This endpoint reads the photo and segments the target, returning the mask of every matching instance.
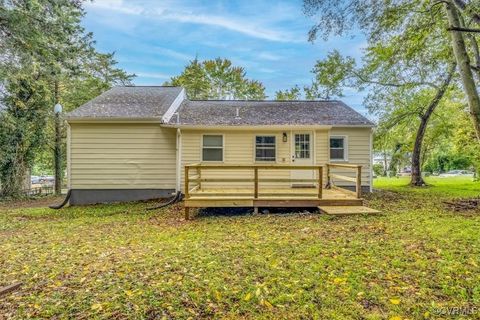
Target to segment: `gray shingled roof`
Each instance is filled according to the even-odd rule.
[[[375,126],[372,122],[342,102],[334,100],[324,101],[235,101],[231,100],[227,101],[191,101],[185,100],[181,105],[179,109],[179,123],[182,125],[203,125],[207,126],[222,125],[234,126],[249,125],[356,125]],[[172,117],[169,124],[176,124],[178,117]],[[236,117],[237,108],[239,117]]]
[[[141,119],[161,119],[164,114],[181,91],[182,87],[150,86],[126,86],[122,87],[115,87],[107,91],[71,112],[67,114],[67,119],[84,118],[109,118],[113,119],[118,118]]]

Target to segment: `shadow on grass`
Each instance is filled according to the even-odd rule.
[[[242,216],[248,216],[253,215],[253,208],[249,207],[226,207],[222,208],[202,208],[198,209],[196,217],[219,217],[223,216],[227,217]],[[258,208],[258,215],[271,214],[300,214],[311,214],[319,212],[317,208]]]

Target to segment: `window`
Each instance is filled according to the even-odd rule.
[[[223,135],[203,135],[202,156],[202,161],[223,161]]]
[[[255,141],[255,161],[276,161],[276,140],[275,136],[256,136]]]
[[[330,159],[333,160],[346,160],[346,156],[345,147],[346,144],[345,137],[331,137],[330,140]]]
[[[295,134],[295,158],[298,159],[309,159],[310,157],[310,134]]]

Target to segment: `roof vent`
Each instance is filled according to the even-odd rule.
[[[236,112],[235,119],[237,120],[241,119],[240,115],[239,114],[239,108],[236,108]]]

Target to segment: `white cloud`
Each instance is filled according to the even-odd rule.
[[[140,15],[153,18],[157,20],[170,21],[181,23],[205,25],[226,29],[252,37],[267,40],[279,42],[299,42],[298,36],[296,36],[289,31],[282,30],[264,25],[267,19],[266,17],[271,15],[261,15],[262,19],[254,19],[249,15],[229,16],[225,15],[205,14],[198,13],[198,9],[190,10],[179,7],[176,2],[164,3],[160,4],[156,3],[156,7],[148,6],[148,10],[138,5],[134,5],[121,0],[100,0],[100,1],[89,3],[87,7],[94,10],[107,10],[110,12],[115,11],[123,14],[132,15]]]
[[[273,61],[277,61],[282,59],[283,57],[279,55],[273,53],[267,52],[261,52],[256,56],[260,59]]]
[[[159,79],[166,80],[171,78],[171,76],[163,73],[157,73],[141,72],[136,73],[136,74],[138,77],[152,79]]]

